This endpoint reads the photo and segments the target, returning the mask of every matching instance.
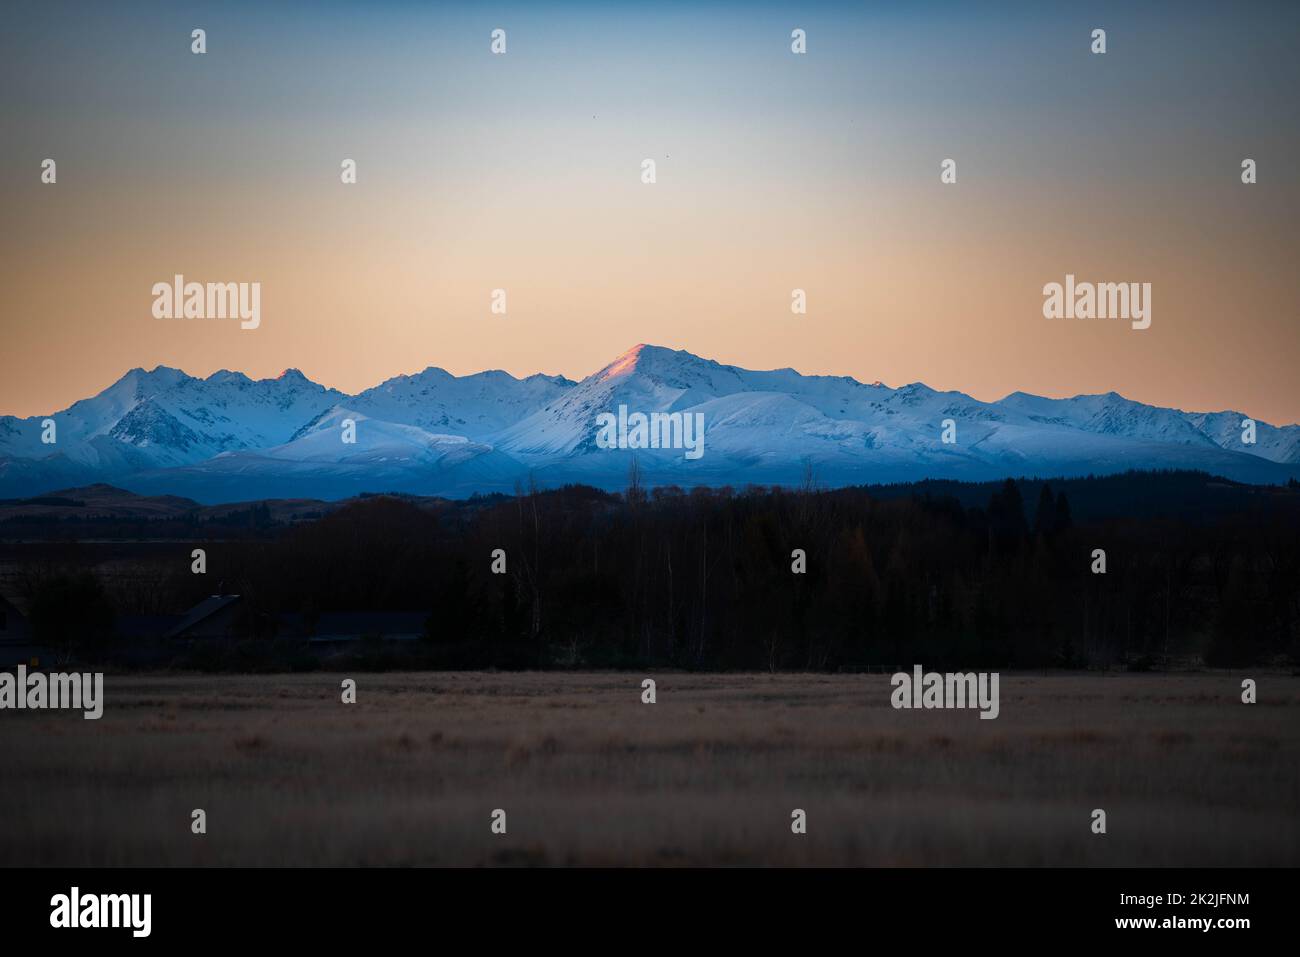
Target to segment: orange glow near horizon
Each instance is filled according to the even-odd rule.
[[[460,375],[491,369],[586,378],[639,342],[686,350],[722,363],[956,390],[990,402],[1016,390],[1056,397],[1113,390],[1138,401],[1193,411],[1236,410],[1277,425],[1300,421],[1300,328],[1293,266],[1300,239],[1300,191],[1288,165],[1297,143],[1287,82],[1265,88],[1214,65],[1230,56],[1296,75],[1285,31],[1189,11],[1172,37],[1145,11],[1115,12],[1112,31],[1140,48],[1091,59],[1071,18],[1040,10],[1013,22],[957,7],[940,16],[815,7],[808,12],[809,57],[792,57],[769,34],[789,35],[782,14],[758,11],[740,23],[707,3],[696,17],[630,7],[614,12],[558,3],[545,11],[515,10],[511,54],[497,58],[463,39],[481,28],[473,12],[396,8],[367,20],[295,5],[214,13],[209,35],[238,40],[195,58],[165,18],[56,17],[0,49],[15,95],[5,110],[13,148],[0,157],[2,332],[0,339],[0,415],[48,415],[104,388],[131,368],[165,364],[202,377],[224,368],[262,379],[290,368],[349,394],[434,365]],[[1041,288],[1071,273],[1092,282],[1151,282],[1153,325],[1043,319]],[[150,287],[179,273],[196,282],[261,282],[261,326],[152,318]],[[1259,159],[1259,183],[1239,183],[1241,156]],[[59,158],[58,185],[39,182],[43,156]],[[957,184],[940,184],[940,161],[957,159]],[[342,159],[357,160],[357,184],[339,182]],[[657,183],[640,182],[642,158],[657,160]],[[508,314],[490,312],[493,289],[507,290]],[[793,289],[807,291],[807,315],[791,314]],[[1194,55],[1209,43],[1226,45],[1214,64]],[[50,76],[47,62],[78,64]]]

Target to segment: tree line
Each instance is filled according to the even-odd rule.
[[[634,477],[623,494],[576,486],[454,502],[373,495],[277,534],[209,544],[208,576],[191,576],[187,565],[175,567],[166,582],[166,603],[179,612],[212,592],[214,578],[243,597],[240,630],[250,642],[282,640],[286,615],[308,621],[328,611],[419,610],[428,614],[420,664],[448,668],[677,667],[690,669],[845,670],[885,667],[1153,667],[1179,657],[1221,666],[1300,659],[1300,498],[1293,489],[1199,522],[1180,517],[1130,514],[1117,502],[1113,517],[1077,518],[1060,483],[1034,482],[1031,502],[1014,479],[995,486],[982,506],[927,491],[883,497],[863,488],[644,489]],[[71,603],[93,610],[101,627],[107,602],[93,600],[88,573],[82,572],[34,596],[34,623]],[[1131,478],[1147,497],[1162,475]]]

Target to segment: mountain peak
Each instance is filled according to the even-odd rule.
[[[159,364],[151,370],[147,370],[142,367],[135,367],[130,369],[119,378],[118,383],[129,381],[148,380],[175,380],[186,377],[186,373],[181,370]]]
[[[188,378],[187,374],[180,370],[158,364],[153,370],[146,370],[141,367],[132,368],[98,395],[117,397],[117,401],[138,401],[172,387]]]
[[[597,374],[602,379],[613,377],[630,372],[636,369],[642,352],[650,347],[642,343],[633,346],[618,357]]]
[[[705,367],[716,367],[717,363],[703,359],[689,352],[645,343],[639,343],[626,351],[594,376],[595,380],[600,381],[623,377],[633,373],[670,372],[692,366]]]

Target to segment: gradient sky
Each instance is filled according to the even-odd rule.
[[[292,367],[349,393],[434,364],[461,375],[487,368],[586,376],[638,341],[665,345],[751,368],[785,367],[900,385],[917,380],[991,401],[1017,389],[1052,396],[1115,390],[1137,400],[1192,410],[1236,409],[1278,424],[1300,421],[1300,281],[1300,4],[1026,4],[241,3],[7,3],[0,49],[0,414],[50,413],[105,387],[133,366],[172,365],[201,376],[225,367],[263,378]],[[150,287],[178,272],[195,281],[261,281],[262,326],[153,320]],[[1070,272],[1081,280],[1151,282],[1153,325],[1043,319],[1041,288]],[[489,314],[490,290],[508,290],[508,316]],[[1242,158],[1258,160],[1259,184],[1240,184]],[[489,32],[507,29],[508,54],[490,55]],[[358,161],[358,185],[338,182],[343,158]],[[808,315],[790,314],[792,288],[808,291]],[[1108,30],[1108,53],[1088,52],[1093,27]],[[958,184],[940,185],[939,162],[957,160]],[[808,31],[808,54],[789,53],[792,28]],[[208,54],[189,53],[192,28],[207,30]],[[44,157],[57,159],[58,185],[39,182]],[[640,162],[657,160],[658,184],[640,183]]]

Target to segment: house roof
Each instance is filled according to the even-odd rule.
[[[313,640],[341,640],[375,635],[390,638],[422,635],[429,615],[424,611],[407,612],[401,611],[363,611],[359,612],[328,612],[320,614],[312,634]]]
[[[116,633],[120,636],[137,638],[158,637],[167,635],[182,622],[186,616],[178,615],[118,615],[115,623]]]
[[[218,595],[205,599],[189,611],[177,626],[167,632],[166,637],[171,638],[180,636],[190,629],[216,613],[240,600],[240,595]]]

